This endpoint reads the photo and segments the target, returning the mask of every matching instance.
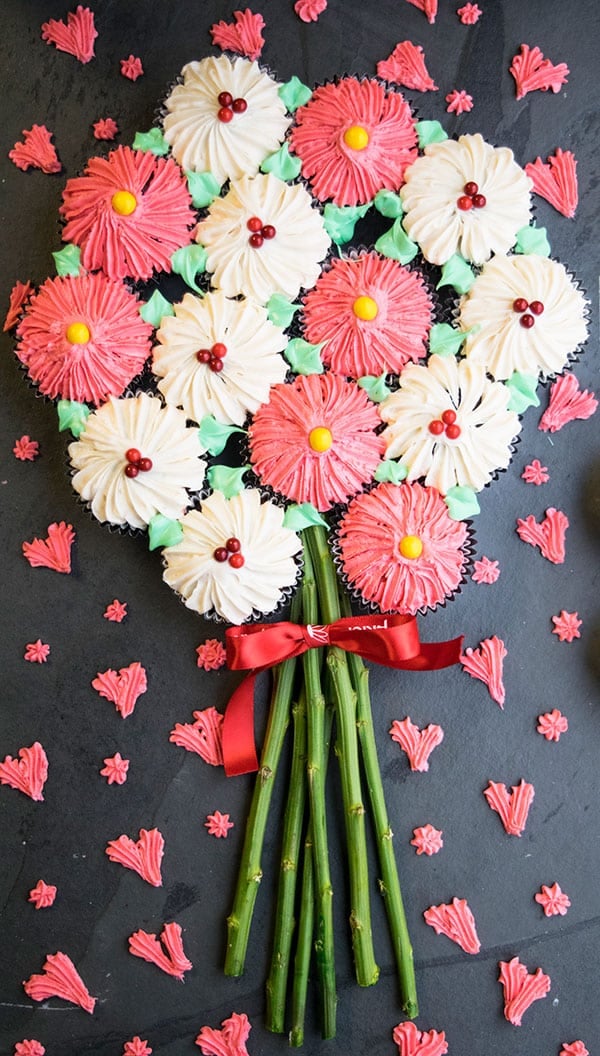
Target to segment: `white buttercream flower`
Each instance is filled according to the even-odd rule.
[[[152,371],[162,379],[158,386],[168,403],[183,408],[188,418],[200,422],[203,417],[210,414],[225,424],[242,425],[248,412],[252,412],[269,399],[270,386],[284,381],[288,366],[280,354],[288,343],[283,330],[269,321],[266,309],[250,300],[229,300],[222,291],[214,291],[201,298],[187,293],[181,303],[174,306],[175,315],[163,318],[157,337],[159,343],[153,350]],[[221,356],[207,358],[215,344]]]
[[[286,114],[286,109],[278,94],[279,84],[260,69],[257,63],[241,57],[232,60],[224,55],[189,63],[182,69],[183,83],[177,85],[165,101],[164,137],[171,146],[174,157],[183,169],[201,172],[210,171],[221,184],[227,180],[255,174],[265,157],[279,148],[291,120]],[[225,107],[219,97],[231,100]]]
[[[511,395],[505,385],[487,379],[485,368],[465,360],[458,362],[452,357],[432,355],[427,366],[411,365],[404,368],[401,377],[401,387],[380,405],[381,418],[388,424],[383,434],[389,458],[400,458],[407,469],[408,482],[424,478],[425,484],[436,488],[444,495],[454,486],[467,486],[478,492],[488,483],[496,470],[506,468],[511,459],[511,443],[519,433],[521,425],[517,414],[506,409]]]
[[[92,512],[100,521],[143,529],[157,512],[171,519],[181,517],[189,502],[187,490],[198,490],[203,486],[206,464],[199,456],[204,453],[199,440],[197,428],[186,427],[186,414],[172,407],[164,407],[159,398],[142,393],[133,398],[112,398],[88,417],[85,429],[77,441],[69,445],[69,453],[75,472],[71,483],[82,499],[90,503]]]
[[[584,296],[571,280],[563,264],[537,255],[515,255],[507,257],[499,256],[486,264],[461,306],[459,322],[463,329],[475,328],[467,337],[464,350],[470,362],[485,365],[489,374],[498,379],[507,379],[516,371],[524,374],[550,376],[562,370],[569,357],[587,337],[586,304]]]
[[[242,294],[264,304],[273,293],[280,293],[291,299],[297,296],[301,288],[311,288],[320,274],[319,262],[323,260],[330,245],[320,212],[314,207],[306,190],[301,185],[289,185],[271,174],[260,174],[232,182],[229,192],[222,198],[216,198],[211,205],[207,217],[198,224],[196,240],[207,248],[207,270],[212,273],[213,284],[231,297]]]
[[[506,147],[496,148],[484,141],[480,134],[462,136],[456,141],[450,139],[427,146],[424,155],[416,160],[406,171],[404,184],[400,191],[405,213],[403,225],[409,237],[418,243],[425,258],[432,263],[443,266],[456,252],[475,264],[482,264],[494,253],[505,253],[514,245],[518,231],[529,222],[531,181],[516,163],[512,151]]]
[[[281,600],[285,589],[293,585],[298,577],[298,566],[294,558],[301,549],[301,541],[295,533],[283,526],[284,509],[269,501],[261,502],[261,493],[256,489],[245,489],[229,500],[218,490],[203,502],[200,510],[190,511],[182,520],[184,536],[181,542],[162,551],[166,566],[163,577],[169,586],[182,596],[187,607],[204,614],[214,611],[229,622],[236,624],[248,619],[257,611],[263,614],[271,612]]]

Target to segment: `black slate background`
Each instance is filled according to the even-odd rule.
[[[263,980],[267,964],[278,837],[279,797],[273,813],[246,974],[239,981],[223,977],[224,920],[230,905],[252,778],[230,779],[167,741],[171,728],[212,703],[222,710],[238,676],[198,671],[194,649],[202,639],[225,631],[190,614],[160,579],[160,557],[148,552],[144,539],[110,532],[91,519],[72,494],[53,405],[35,396],[17,365],[10,336],[1,337],[0,481],[2,576],[0,759],[39,738],[51,762],[44,803],[34,803],[10,788],[0,788],[0,1051],[8,1054],[23,1037],[40,1039],[49,1056],[117,1056],[134,1033],[148,1039],[156,1056],[186,1056],[203,1024],[216,1026],[233,1011],[248,1013],[254,1027],[247,1046],[254,1056],[281,1053],[287,1042],[263,1030]],[[513,464],[483,496],[475,528],[478,554],[500,560],[501,577],[493,587],[466,583],[456,601],[422,621],[422,636],[431,640],[464,633],[467,646],[496,633],[507,643],[505,712],[461,669],[425,675],[372,671],[380,752],[417,963],[422,1029],[445,1029],[451,1056],[557,1056],[562,1042],[582,1038],[593,1054],[600,1041],[597,974],[600,933],[598,781],[600,738],[597,685],[591,669],[600,617],[597,588],[600,524],[584,514],[598,460],[598,419],[573,423],[554,436],[536,429],[548,397],[542,389],[542,407],[528,411]],[[492,142],[511,146],[521,164],[560,148],[573,150],[579,162],[580,206],[573,222],[537,199],[537,222],[547,226],[552,248],[588,291],[592,308],[591,338],[576,371],[583,387],[597,387],[597,49],[600,15],[592,0],[481,1],[484,15],[476,27],[463,27],[454,12],[460,0],[442,0],[435,26],[404,0],[332,0],[316,25],[299,22],[290,0],[261,0],[253,5],[267,20],[263,60],[283,81],[295,73],[308,84],[346,72],[369,76],[400,39],[422,44],[438,93],[405,92],[421,116],[442,119],[449,134],[478,130]],[[60,248],[58,209],[64,180],[80,171],[90,155],[111,149],[92,138],[91,123],[107,114],[118,120],[121,144],[152,125],[157,106],[185,62],[212,52],[207,28],[234,7],[215,0],[96,0],[96,58],[85,66],[40,41],[41,22],[66,16],[68,6],[56,0],[4,0],[0,14],[3,115],[0,136],[0,304],[17,279],[39,282],[54,272],[51,251]],[[321,1043],[312,1002],[305,1051],[312,1054],[393,1054],[392,1027],[402,1019],[381,904],[373,884],[373,912],[382,977],[376,987],[361,991],[353,982],[346,925],[347,895],[334,779],[330,815],[338,954],[339,1022],[337,1039]],[[57,949],[69,953],[98,1002],[94,1017],[54,999],[34,1007],[20,985]],[[182,985],[127,953],[127,937],[138,928],[155,931],[172,918],[183,925],[185,950],[195,965]],[[518,954],[531,970],[540,965],[553,979],[549,998],[532,1006],[519,1029],[504,1021],[496,963]],[[165,834],[164,887],[156,890],[105,858],[107,840],[155,826]],[[508,67],[521,42],[540,46],[546,57],[570,66],[569,84],[557,95],[537,92],[517,103]],[[556,505],[570,518],[565,565],[553,566],[514,534],[515,519]],[[456,896],[467,898],[477,922],[483,950],[473,958],[423,924],[422,910]],[[31,568],[21,556],[21,544],[64,518],[77,529],[72,576]],[[148,672],[148,690],[126,722],[89,685],[96,672],[141,660]],[[490,779],[515,785],[522,777],[535,784],[536,796],[523,838],[508,837],[481,794]],[[414,774],[387,734],[391,721],[409,714],[420,726],[439,721],[446,733],[427,774]],[[65,170],[59,175],[19,172],[7,159],[8,150],[35,121],[51,128]],[[567,917],[547,920],[532,897],[541,886],[558,881],[573,901]],[[444,848],[436,858],[418,858],[409,844],[413,827],[430,822],[444,831]],[[535,733],[536,715],[557,705],[569,717],[570,729],[557,745]],[[564,608],[583,618],[582,638],[566,645],[551,633],[551,616]],[[132,762],[126,785],[109,787],[98,774],[103,758],[118,751]],[[36,912],[26,896],[40,877],[59,888],[54,908]],[[458,118],[445,114],[444,95],[456,86],[474,95],[474,110]],[[209,838],[202,822],[215,809],[230,813],[235,825],[226,841]],[[41,457],[34,463],[16,462],[11,447],[24,432],[41,442]],[[549,468],[550,482],[538,489],[521,481],[522,467],[537,456]],[[24,663],[24,645],[40,637],[52,647],[47,665]],[[135,84],[119,76],[119,58],[140,55],[146,72]],[[103,620],[104,607],[116,597],[128,604],[129,616],[121,626]]]

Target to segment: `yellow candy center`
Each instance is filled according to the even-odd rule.
[[[416,559],[420,557],[423,551],[423,542],[418,536],[412,535],[407,535],[400,540],[399,549],[402,556],[408,559]]]
[[[366,321],[372,321],[378,316],[378,306],[375,300],[368,296],[364,295],[356,298],[353,304],[353,312],[357,318]]]
[[[137,206],[137,202],[136,198],[130,191],[124,190],[119,190],[112,196],[111,203],[113,209],[118,215],[125,216],[131,215],[135,210]]]
[[[361,151],[365,149],[369,142],[369,135],[367,131],[363,126],[357,125],[352,125],[345,131],[343,136],[344,142],[348,147],[354,150]]]
[[[325,427],[314,427],[309,434],[309,444],[312,450],[316,452],[326,452],[332,445],[333,439],[331,431]]]
[[[80,321],[75,321],[68,325],[66,332],[66,338],[69,343],[74,344],[81,345],[85,344],[89,341],[91,336],[90,331],[86,324]]]

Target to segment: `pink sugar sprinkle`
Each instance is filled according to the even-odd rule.
[[[8,332],[16,326],[20,318],[22,312],[34,289],[33,285],[28,281],[24,283],[17,281],[11,291],[9,301],[9,308],[3,326],[3,332]]]
[[[130,54],[128,58],[120,60],[120,71],[122,76],[135,82],[144,72],[141,59]]]
[[[300,19],[306,23],[314,22],[318,20],[319,15],[327,8],[327,0],[296,0],[294,6],[294,10]]]
[[[226,661],[226,651],[221,642],[217,639],[207,639],[196,648],[197,660],[197,666],[207,671],[219,669],[225,665]]]
[[[563,512],[552,507],[546,510],[546,515],[543,521],[538,524],[534,516],[530,515],[524,519],[517,519],[517,533],[522,541],[539,548],[543,557],[555,564],[563,564],[565,559],[565,540],[566,530],[569,525],[568,519]]]
[[[465,90],[457,90],[455,89],[444,98],[448,104],[446,108],[447,112],[459,115],[465,112],[470,112],[473,108],[473,101],[472,96],[468,94]]]
[[[105,767],[98,772],[106,778],[109,785],[116,784],[122,785],[126,782],[129,765],[129,760],[122,758],[118,751],[113,757],[108,757],[103,760]]]
[[[41,664],[46,662],[50,651],[50,646],[39,639],[34,642],[27,644],[24,653],[24,659],[29,662]]]
[[[246,1015],[233,1012],[230,1017],[222,1021],[220,1029],[215,1029],[209,1026],[204,1026],[196,1038],[195,1043],[200,1049],[204,1056],[248,1056],[246,1042],[251,1030],[251,1025]]]
[[[437,86],[429,75],[425,63],[425,59],[422,47],[414,44],[409,39],[397,44],[388,58],[377,63],[377,75],[381,78],[414,90],[423,92],[437,90]]]
[[[474,562],[474,570],[471,577],[473,581],[479,584],[492,584],[498,580],[500,573],[499,562],[496,560],[491,560],[484,555],[481,559]]]
[[[118,599],[114,599],[114,601],[109,604],[103,614],[104,618],[111,622],[121,623],[127,615],[127,607],[126,603],[121,603]]]
[[[17,141],[8,155],[11,161],[20,169],[24,171],[30,168],[37,168],[46,173],[58,173],[63,169],[55,148],[51,142],[52,133],[43,125],[34,124],[30,130],[23,130],[23,142]]]
[[[509,70],[515,80],[517,91],[516,96],[517,100],[521,99],[530,92],[536,90],[559,92],[563,84],[567,83],[567,77],[570,71],[565,62],[554,66],[549,59],[544,58],[543,54],[538,47],[531,48],[525,44],[521,44],[519,53],[514,56]]]
[[[534,786],[521,779],[519,786],[512,786],[510,794],[505,784],[490,782],[483,793],[491,809],[498,814],[508,835],[520,837],[525,827],[529,811],[535,795]]]
[[[24,435],[16,441],[13,449],[13,453],[18,460],[23,461],[34,461],[37,457],[39,453],[39,443],[30,439],[29,435]]]
[[[432,927],[437,934],[443,934],[456,943],[468,954],[477,954],[481,946],[476,930],[474,918],[466,900],[454,897],[450,904],[441,904],[437,906],[432,906],[424,912],[423,916],[427,924]]]
[[[129,939],[129,951],[132,955],[154,964],[164,972],[182,981],[185,972],[190,970],[193,966],[184,953],[182,939],[182,930],[180,925],[174,922],[164,925],[159,938],[142,930],[135,932]]]
[[[0,784],[7,785],[25,794],[35,801],[43,801],[43,789],[48,773],[48,762],[46,754],[42,746],[38,741],[29,747],[23,747],[18,750],[19,759],[14,759],[8,754],[0,765]]]
[[[48,525],[46,539],[35,539],[30,543],[25,541],[22,545],[23,554],[32,567],[46,567],[61,573],[67,574],[71,573],[71,552],[72,544],[75,538],[75,533],[71,525],[64,522]]]
[[[164,839],[160,831],[155,828],[151,830],[140,829],[137,842],[126,835],[122,835],[118,838],[109,842],[105,850],[106,854],[110,860],[138,873],[146,882],[156,887],[162,886],[162,880],[160,867],[164,851]]]
[[[556,708],[551,711],[538,716],[538,724],[536,728],[538,733],[543,736],[549,741],[558,742],[560,736],[568,730],[568,719]]]
[[[569,897],[562,891],[558,882],[550,886],[546,885],[542,885],[540,892],[536,893],[534,897],[536,902],[542,906],[545,916],[550,917],[558,915],[565,916],[571,904]]]
[[[540,157],[536,158],[535,162],[526,164],[525,171],[533,183],[533,192],[544,198],[559,212],[568,218],[574,217],[578,202],[578,187],[576,171],[577,162],[572,152],[557,148],[555,154],[548,156],[546,164]]]
[[[460,659],[464,671],[472,677],[482,681],[487,685],[491,698],[503,709],[505,700],[505,689],[503,681],[503,662],[507,652],[503,640],[494,635],[490,638],[483,640],[477,649],[467,648]]]
[[[53,45],[59,50],[72,55],[84,64],[89,62],[94,56],[94,41],[98,35],[94,23],[94,13],[89,9],[79,5],[75,11],[67,14],[67,23],[61,20],[52,19],[42,25],[42,39],[46,42]]]
[[[438,0],[408,0],[406,1],[419,9],[419,10],[423,11],[426,16],[429,23],[433,24],[436,18],[438,7]]]
[[[431,724],[422,730],[411,722],[410,716],[401,721],[394,720],[389,731],[392,740],[398,743],[409,759],[410,767],[412,771],[426,772],[429,768],[429,757],[436,746],[442,742],[444,735],[443,730],[439,725]]]
[[[482,11],[476,3],[468,3],[456,10],[461,22],[466,25],[474,25],[479,19],[481,17]]]
[[[222,21],[213,24],[210,28],[213,44],[223,49],[244,55],[252,60],[258,59],[262,51],[264,40],[261,32],[265,25],[262,15],[252,12],[248,7],[243,11],[233,11],[233,23]]]
[[[91,685],[101,696],[114,704],[118,712],[125,718],[132,714],[139,696],[146,692],[147,686],[146,671],[140,662],[134,662],[117,672],[111,669],[97,675],[92,681]]]
[[[551,616],[554,627],[552,633],[557,635],[561,642],[571,642],[576,638],[581,638],[579,628],[583,622],[578,617],[578,612],[571,613],[561,609],[560,614]]]
[[[169,737],[170,742],[197,754],[206,762],[214,766],[223,765],[222,738],[223,717],[213,706],[201,711],[197,711],[193,713],[195,720],[194,724],[176,724]]]
[[[40,879],[34,888],[29,891],[28,901],[34,904],[36,910],[43,908],[48,908],[52,906],[55,900],[57,892],[57,887],[46,883]]]
[[[448,1045],[445,1039],[445,1033],[434,1030],[422,1031],[418,1029],[414,1022],[406,1021],[393,1028],[393,1039],[399,1049],[399,1056],[444,1056],[448,1051]]]
[[[581,391],[577,377],[572,374],[565,374],[556,379],[550,390],[548,407],[540,420],[538,428],[544,431],[556,432],[569,422],[577,419],[586,420],[594,414],[598,405],[598,401],[592,392],[587,390]]]
[[[78,1005],[91,1014],[94,1010],[96,999],[91,996],[70,958],[61,951],[47,956],[40,974],[32,975],[23,985],[26,993],[33,1001],[43,1001],[52,997],[58,997]]]
[[[206,815],[207,819],[204,824],[207,829],[209,834],[218,838],[226,838],[230,828],[234,827],[234,823],[230,821],[230,815],[221,813],[220,811],[216,811],[212,814]]]
[[[525,965],[521,964],[518,957],[514,957],[510,962],[499,962],[500,970],[499,980],[503,986],[504,994],[504,1017],[515,1026],[521,1025],[523,1015],[533,1002],[546,996],[551,986],[551,979],[538,968],[534,974],[529,974]]]
[[[424,826],[413,829],[413,838],[410,842],[416,849],[416,853],[419,857],[424,854],[427,856],[431,856],[439,852],[443,845],[442,830],[437,830],[429,823]]]
[[[530,464],[526,465],[521,476],[525,482],[539,486],[545,483],[549,480],[549,475],[546,467],[542,465],[538,459],[534,459]]]
[[[93,124],[93,136],[98,140],[108,141],[113,140],[119,131],[118,125],[114,119],[109,117],[100,119]]]

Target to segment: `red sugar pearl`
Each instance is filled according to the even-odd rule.
[[[206,349],[200,349],[196,354],[197,360],[201,363],[208,363],[211,358],[211,354],[210,350]]]
[[[213,557],[217,562],[222,563],[228,559],[229,555],[227,549],[224,547],[217,547],[213,552]]]
[[[444,424],[440,419],[435,419],[430,422],[428,427],[431,434],[436,436],[441,435],[444,431]]]
[[[209,367],[212,372],[219,373],[223,371],[224,365],[222,359],[215,356],[211,356],[209,363]]]
[[[217,111],[217,116],[218,120],[224,123],[228,123],[232,120],[234,115],[232,110],[228,107],[222,107]]]
[[[542,314],[544,310],[544,306],[542,302],[535,300],[529,304],[529,309],[534,315],[538,315]]]
[[[233,102],[233,96],[228,91],[224,91],[218,94],[218,102],[221,107],[231,107]]]
[[[240,97],[233,100],[231,104],[231,107],[234,113],[242,113],[246,111],[248,106],[247,102],[244,98]]]
[[[474,208],[482,208],[486,206],[487,202],[486,197],[482,194],[474,194],[472,197],[472,203]]]
[[[449,424],[446,428],[446,435],[449,439],[453,440],[458,438],[461,434],[461,428],[456,424]]]
[[[242,567],[245,563],[245,559],[241,553],[232,553],[229,557],[229,563],[233,568],[238,569]]]
[[[534,326],[535,322],[534,316],[529,314],[523,314],[520,319],[520,325],[528,329]]]
[[[464,192],[467,196],[472,197],[478,193],[479,189],[477,183],[473,181],[470,181],[465,184],[463,188]]]
[[[469,211],[473,206],[473,199],[469,196],[466,195],[458,197],[456,205],[463,211]]]
[[[151,459],[147,457],[143,457],[138,461],[137,468],[142,472],[148,472],[153,468],[153,464]]]
[[[512,306],[514,311],[520,313],[525,312],[529,306],[527,300],[521,297],[514,300]]]
[[[129,463],[138,464],[141,458],[141,452],[137,449],[132,447],[126,451],[125,456],[126,459]]]
[[[241,549],[241,543],[239,539],[235,537],[230,537],[226,542],[226,549],[231,553],[239,553]]]
[[[132,463],[128,463],[125,467],[124,472],[126,476],[130,479],[134,479],[139,473],[139,468],[137,464]]]
[[[212,356],[219,358],[223,358],[227,353],[227,347],[221,342],[217,342],[212,345],[211,352]]]
[[[276,228],[272,225],[264,225],[262,228],[261,233],[264,239],[270,239],[274,238],[276,234]]]
[[[456,411],[453,409],[448,409],[442,413],[441,418],[442,422],[447,426],[453,425],[456,421],[457,415]]]
[[[249,244],[254,248],[260,248],[263,244],[264,239],[262,233],[252,233],[249,238]]]
[[[254,217],[249,218],[246,225],[248,230],[255,233],[261,232],[262,226],[262,220],[258,217],[254,216]]]

